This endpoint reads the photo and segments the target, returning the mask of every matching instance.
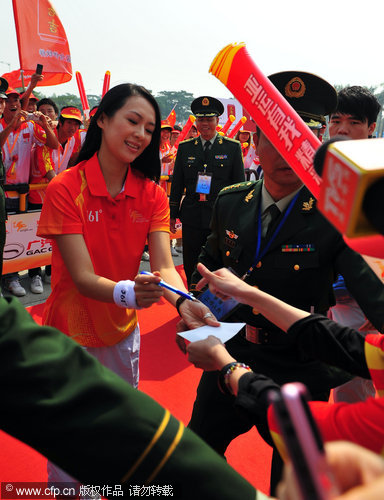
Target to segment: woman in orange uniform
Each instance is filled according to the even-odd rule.
[[[174,266],[170,253],[169,238],[169,208],[166,194],[157,183],[160,176],[159,148],[160,126],[160,113],[155,99],[142,87],[130,84],[122,84],[110,90],[103,98],[89,128],[77,165],[54,178],[48,188],[38,230],[38,235],[53,239],[52,273],[52,292],[47,301],[44,314],[44,323],[58,328],[71,337],[132,384],[138,385],[138,369],[139,334],[136,309],[149,306],[160,299],[163,294],[174,305],[178,296],[159,287],[160,276],[137,275],[144,246],[148,238],[151,257],[151,268],[160,273],[163,279],[181,290],[186,291],[182,281]],[[200,303],[191,303],[189,309],[194,311],[189,318],[192,322],[208,312]],[[113,359],[109,359],[113,351],[117,351]]]
[[[49,183],[37,233],[53,240],[52,269],[52,292],[46,303],[43,319],[44,324],[56,327],[81,345],[101,362],[134,386],[138,386],[140,337],[136,309],[152,305],[164,295],[172,304],[176,304],[177,295],[159,287],[160,275],[165,281],[186,292],[182,279],[175,269],[170,252],[169,235],[169,207],[166,193],[157,183],[160,177],[159,145],[160,133],[160,114],[156,101],[145,88],[131,84],[122,84],[113,88],[104,96],[91,123],[76,166],[61,173]],[[215,321],[208,309],[199,302],[187,301],[192,304],[183,305],[184,318],[191,328]],[[138,275],[140,260],[147,239],[149,245],[151,269],[156,273],[152,276]],[[49,481],[63,480],[63,475],[51,465]]]

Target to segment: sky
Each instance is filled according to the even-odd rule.
[[[155,94],[163,90],[185,90],[196,96],[209,95],[221,98],[230,98],[231,94],[222,83],[209,73],[210,64],[219,51],[229,43],[244,42],[251,57],[265,75],[287,70],[300,70],[317,74],[335,85],[355,84],[375,87],[384,81],[382,22],[384,23],[382,0],[361,1],[353,0],[297,0],[293,1],[281,0],[195,0],[191,2],[166,0],[51,0],[66,31],[71,53],[73,74],[77,71],[81,72],[87,94],[101,94],[105,70],[111,71],[111,86],[126,82],[134,82],[145,86]],[[18,52],[12,6],[12,0],[1,0],[2,27],[0,33],[0,74],[19,68]],[[38,90],[45,95],[72,93],[78,94],[75,75],[70,82],[54,87],[42,87]],[[31,5],[37,0],[29,0]]]

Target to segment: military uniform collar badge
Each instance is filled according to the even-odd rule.
[[[194,144],[195,146],[198,145],[198,140],[195,140]]]
[[[223,144],[223,139],[220,137],[218,141],[218,142],[220,145]]]
[[[254,195],[253,192],[254,194],[254,189],[253,189],[246,195],[245,200],[246,204],[247,203],[252,199]]]
[[[315,202],[314,198],[310,197],[311,198],[307,201],[309,202],[303,202],[302,209],[303,212],[307,212],[311,211],[314,207],[314,202]]]
[[[229,238],[233,239],[237,239],[238,237],[239,236],[235,234],[234,231],[230,230],[227,230],[225,231],[227,236],[229,236]]]

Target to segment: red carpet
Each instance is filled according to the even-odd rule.
[[[139,318],[142,338],[140,372],[140,389],[151,396],[162,405],[166,407],[178,418],[187,424],[189,420],[197,386],[202,371],[191,366],[175,344],[175,326],[178,320],[178,315],[174,308],[164,301],[148,309],[139,311]],[[231,445],[227,453],[227,460],[234,468],[264,493],[268,493],[269,476],[271,453],[270,449],[259,436],[254,428],[251,432],[236,439]],[[46,459],[29,447],[0,431],[0,481],[46,481]],[[33,306],[28,309],[36,321],[40,323],[43,305]]]

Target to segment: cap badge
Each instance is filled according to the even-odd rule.
[[[210,103],[208,98],[206,97],[204,97],[202,101],[202,105],[205,106],[209,106]]]
[[[286,84],[285,89],[285,95],[288,97],[294,98],[298,98],[303,97],[306,91],[306,87],[302,79],[298,77],[294,77]]]

